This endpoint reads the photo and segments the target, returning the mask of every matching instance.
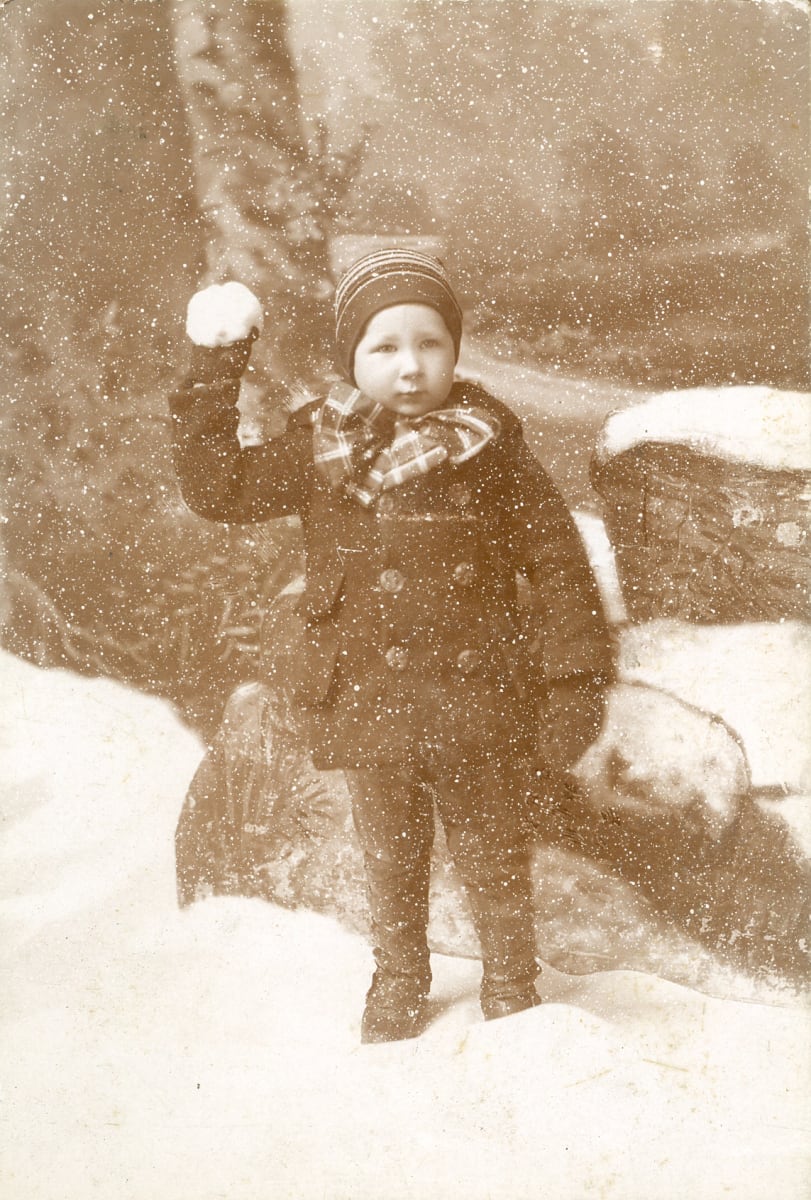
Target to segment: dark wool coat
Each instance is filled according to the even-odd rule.
[[[561,495],[525,445],[519,420],[510,410],[476,385],[455,383],[447,406],[479,406],[499,418],[501,434],[476,456],[457,466],[448,464],[388,492],[370,509],[329,489],[313,463],[312,424],[317,404],[294,413],[283,435],[259,447],[241,448],[237,438],[239,380],[187,384],[171,397],[175,436],[175,464],[186,503],[204,518],[238,524],[298,514],[304,530],[308,582],[299,608],[305,621],[305,643],[292,682],[297,699],[309,715],[314,762],[320,767],[372,767],[411,761],[416,755],[444,765],[533,754],[537,736],[536,698],[545,681],[579,674],[610,673],[610,643],[594,579],[580,538]],[[522,604],[522,579],[530,584],[531,605]]]

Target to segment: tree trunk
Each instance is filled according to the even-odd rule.
[[[326,348],[327,303],[331,294],[319,159],[309,154],[300,117],[298,85],[286,35],[286,11],[282,0],[172,0],[177,70],[192,135],[194,165],[206,253],[206,283],[236,279],[255,290],[271,318],[255,354],[256,365],[275,379],[289,381],[310,376],[322,366]]]

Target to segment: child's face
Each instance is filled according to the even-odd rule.
[[[357,386],[364,394],[388,410],[403,416],[419,417],[443,405],[452,387],[455,362],[455,351],[452,337],[440,314],[430,306],[417,303],[406,303],[392,306],[376,313],[369,321],[355,350],[354,375]]]

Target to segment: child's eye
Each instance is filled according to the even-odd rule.
[[[374,352],[381,353],[388,353],[393,352],[395,348],[393,344],[389,343],[380,344],[374,348]]]
[[[439,345],[439,339],[431,337],[424,339],[422,344],[423,348],[430,349],[434,348]]]

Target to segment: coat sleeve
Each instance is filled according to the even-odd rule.
[[[521,432],[509,439],[512,504],[508,506],[512,526],[511,539],[522,572],[531,582],[533,609],[542,631],[544,673],[548,681],[575,674],[598,674],[608,683],[613,673],[613,649],[605,615],[593,572],[577,527],[560,492],[526,445]]]
[[[252,523],[271,518],[302,514],[308,502],[313,474],[311,425],[304,419],[291,420],[284,434],[259,447],[242,448],[237,435],[239,379],[225,379],[206,384],[188,380],[168,398],[172,415],[174,465],[185,501],[194,512],[211,520],[233,523]]]

